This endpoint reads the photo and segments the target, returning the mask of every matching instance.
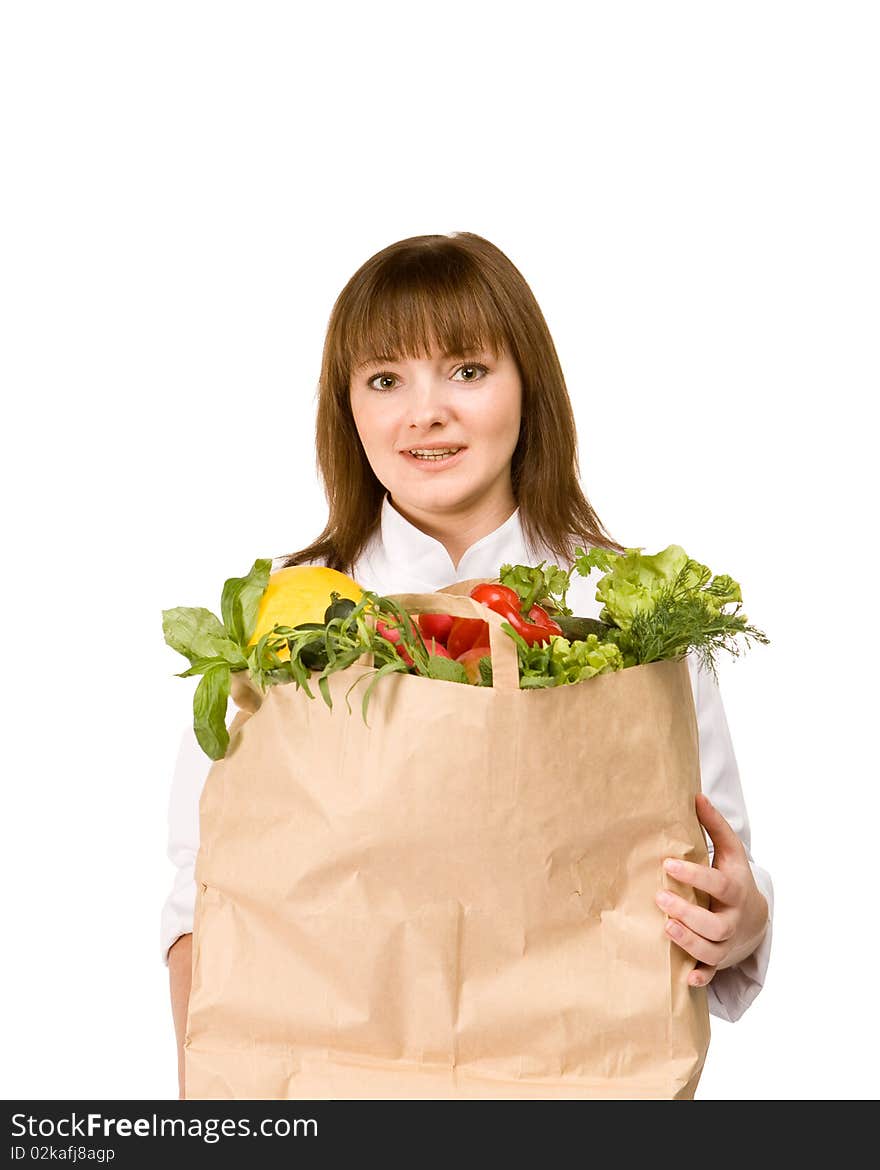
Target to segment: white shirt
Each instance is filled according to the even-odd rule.
[[[354,567],[351,575],[362,587],[383,594],[435,591],[460,580],[497,577],[502,563],[536,565],[543,561],[557,563],[549,549],[530,549],[526,543],[518,508],[503,524],[471,545],[455,566],[443,543],[414,526],[393,507],[386,491],[381,510],[381,524]],[[770,956],[774,894],[770,874],[754,862],[750,850],[750,830],[737,764],[719,689],[714,679],[691,654],[687,655],[697,714],[702,789],[740,837],[745,847],[757,885],[768,901],[771,922],[758,949],[740,964],[718,971],[707,989],[710,1013],[728,1021],[738,1020],[763,986]],[[169,947],[183,934],[192,932],[196,890],[195,865],[199,844],[199,798],[212,763],[199,746],[190,723],[182,734],[173,776],[168,811],[168,856],[177,869],[172,888],[161,910],[161,955],[166,966]],[[566,600],[575,615],[597,618],[603,605],[594,598],[600,571],[595,569],[587,578],[573,571]],[[710,863],[714,852],[711,838],[708,842]],[[283,558],[276,558],[272,569],[281,567]]]

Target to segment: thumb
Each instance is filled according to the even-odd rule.
[[[696,810],[698,818],[709,834],[713,842],[716,859],[720,854],[739,853],[743,851],[742,842],[730,824],[715,807],[705,793],[701,792],[696,795]]]

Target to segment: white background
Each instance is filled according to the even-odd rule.
[[[654,552],[671,542],[742,583],[747,614],[773,641],[721,664],[721,683],[752,824],[754,853],[776,882],[774,951],[766,988],[736,1025],[717,1021],[698,1098],[876,1097],[876,915],[876,428],[878,377],[878,11],[872,3],[471,4],[148,3],[7,4],[0,19],[2,323],[5,671],[3,677],[4,1098],[176,1098],[176,1057],[166,970],[158,953],[159,912],[173,876],[164,841],[171,768],[197,680],[173,677],[185,664],[162,641],[161,609],[178,605],[218,606],[223,581],[255,560],[299,549],[322,529],[327,508],[313,468],[315,394],[327,315],[344,282],[374,251],[409,235],[468,229],[494,241],[524,273],[549,321],[578,418],[583,488],[616,539]]]

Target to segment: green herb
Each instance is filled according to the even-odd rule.
[[[260,602],[267,587],[271,573],[272,560],[267,557],[255,561],[250,571],[245,577],[228,579],[224,584],[221,600],[221,612],[225,628],[240,646],[247,646],[253,634],[256,624]]]
[[[468,685],[468,680],[464,665],[456,660],[439,655],[428,655],[427,668],[428,677],[439,680],[449,681]],[[484,656],[480,661],[480,667],[484,662],[489,663],[490,659]]]
[[[326,655],[327,664],[317,675],[317,685],[326,705],[332,709],[332,697],[327,680],[331,674],[347,668],[367,653],[373,654],[373,670],[361,677],[370,677],[371,681],[362,701],[362,716],[366,725],[369,698],[378,679],[394,672],[407,672],[409,667],[399,655],[394,644],[367,623],[366,616],[389,617],[402,626],[401,641],[410,638],[405,628],[405,614],[397,604],[369,590],[364,590],[361,598],[353,607],[343,606],[338,616],[328,621],[322,630],[306,629],[276,625],[272,632],[276,638],[275,648],[284,643],[289,647],[289,659],[284,665],[287,671],[286,681],[292,681],[310,697],[314,697],[308,685],[313,673],[303,661],[303,651],[310,660],[316,646]],[[363,678],[357,678],[345,695],[349,713],[348,694]]]
[[[225,719],[230,691],[230,666],[225,663],[218,663],[206,670],[196,689],[194,696],[194,730],[199,744],[210,758],[215,760],[224,757],[229,741],[229,737]]]
[[[722,649],[738,656],[739,648],[734,635],[742,634],[747,644],[752,640],[768,645],[769,639],[740,612],[742,597],[739,584],[726,574],[713,576],[709,568],[689,557],[681,546],[671,545],[657,555],[644,555],[641,548],[626,549],[623,554],[594,549],[587,553],[578,546],[574,568],[585,577],[596,567],[607,570],[597,584],[596,599],[605,604],[598,618],[612,627],[605,638],[619,647],[625,666],[679,657],[693,649],[703,667],[717,680],[715,656]],[[730,614],[723,611],[728,603],[737,606]]]
[[[346,693],[346,705],[352,688],[365,677],[371,680],[362,701],[362,716],[366,724],[369,699],[378,680],[392,672],[408,672],[409,668],[393,644],[365,620],[368,614],[397,626],[420,675],[464,683],[468,682],[462,664],[429,653],[416,623],[414,633],[408,617],[397,603],[366,590],[357,604],[332,593],[323,628],[275,626],[250,647],[249,642],[255,628],[260,604],[270,577],[271,559],[257,559],[246,576],[226,580],[221,597],[222,620],[207,608],[181,607],[161,611],[165,643],[188,659],[190,666],[176,677],[202,676],[193,697],[193,727],[198,742],[212,760],[223,758],[229,745],[226,718],[232,673],[246,669],[262,694],[271,686],[293,682],[311,698],[315,697],[308,683],[316,677],[318,689],[328,708],[333,706],[328,680],[331,674],[349,667],[367,653],[373,654],[373,669],[358,678]],[[316,646],[326,655],[326,666],[315,676],[307,663],[314,660]],[[282,658],[279,652],[286,647],[290,658]]]
[[[163,631],[166,643],[189,659],[191,663],[203,659],[218,659],[234,666],[244,666],[245,660],[240,645],[230,637],[222,622],[208,609],[182,607],[162,611]]]
[[[741,586],[728,575],[712,575],[707,567],[688,557],[681,545],[671,545],[655,556],[645,556],[642,549],[627,549],[622,553],[576,547],[576,561],[567,571],[543,561],[537,566],[502,564],[498,579],[516,590],[526,613],[535,602],[566,622],[565,634],[586,636],[552,636],[548,642],[530,644],[506,621],[501,628],[516,641],[522,689],[565,685],[635,665],[679,657],[692,650],[717,679],[714,658],[720,649],[738,655],[737,635],[766,644],[770,640],[741,613]],[[222,620],[205,608],[181,607],[162,611],[164,641],[190,663],[177,677],[201,676],[193,698],[194,730],[200,746],[214,760],[224,757],[229,744],[226,717],[232,672],[247,670],[260,691],[292,681],[313,700],[309,682],[314,680],[328,708],[333,706],[328,677],[372,653],[374,667],[358,677],[344,695],[350,714],[349,694],[364,677],[370,680],[362,700],[362,717],[366,725],[369,699],[381,677],[411,669],[398,650],[404,646],[417,674],[430,679],[469,683],[463,664],[428,651],[418,624],[393,600],[366,589],[357,603],[333,593],[322,625],[309,622],[297,627],[278,625],[249,646],[270,574],[271,559],[256,559],[248,575],[226,580],[221,597]],[[596,599],[604,603],[598,620],[575,618],[565,602],[573,571],[587,577],[596,567],[605,572],[597,584]],[[479,662],[479,685],[492,686],[492,662],[486,655]],[[401,635],[397,645],[374,629],[378,618]],[[319,672],[312,669],[315,663],[326,663]]]
[[[536,567],[506,564],[501,566],[499,574],[500,583],[513,588],[522,600],[522,612],[527,614],[533,604],[538,603],[552,616],[559,614],[568,616],[573,613],[566,603],[566,596],[574,566],[565,571],[553,564],[544,569],[545,562],[544,560]]]
[[[193,727],[198,743],[212,759],[223,758],[229,744],[226,722],[231,672],[252,668],[261,679],[281,661],[261,638],[257,653],[247,646],[254,629],[260,601],[267,586],[271,569],[271,558],[257,559],[246,577],[228,579],[224,585],[221,598],[222,620],[209,610],[201,607],[178,607],[162,611],[163,632],[166,643],[189,660],[191,666],[176,677],[202,675],[193,697]]]
[[[586,640],[572,642],[555,634],[547,644],[529,644],[506,621],[501,626],[517,643],[520,673],[520,689],[542,688],[580,682],[600,674],[622,669],[624,664],[620,650],[614,644],[600,641],[595,634],[590,634]]]

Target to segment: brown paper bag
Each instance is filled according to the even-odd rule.
[[[226,757],[212,765],[201,796],[192,982],[185,1042],[185,1090],[188,1098],[692,1098],[710,1041],[707,991],[686,983],[695,961],[669,940],[653,895],[662,885],[706,906],[708,898],[666,875],[661,862],[670,855],[706,864],[709,856],[693,802],[700,783],[697,727],[688,667],[684,659],[637,666],[567,686],[521,691],[515,643],[500,629],[503,618],[467,597],[474,578],[434,594],[394,596],[409,613],[436,612],[489,621],[494,687],[477,687],[397,673],[376,683],[364,725],[360,703],[372,671],[367,657],[329,678],[333,709],[290,684],[275,685],[263,697],[245,672],[233,675],[237,711]]]

